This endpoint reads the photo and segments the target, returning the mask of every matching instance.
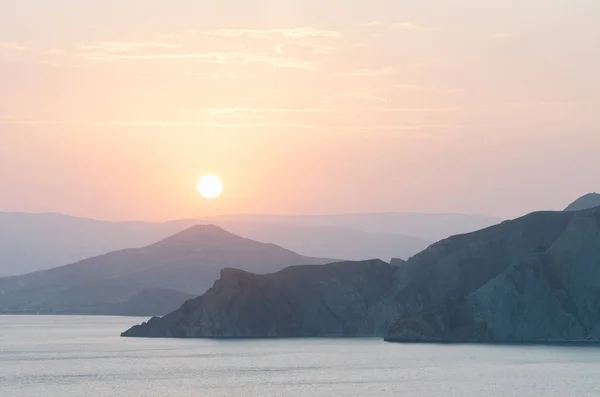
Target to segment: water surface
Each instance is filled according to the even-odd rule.
[[[203,340],[139,339],[120,338],[119,333],[144,319],[115,317],[21,316],[0,316],[0,397],[137,396],[199,396],[208,397],[239,396],[243,397],[320,396],[495,397],[600,396],[600,348],[590,347],[431,345],[412,345],[389,344],[377,339],[324,339],[224,341]]]

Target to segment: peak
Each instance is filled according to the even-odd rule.
[[[230,242],[233,240],[244,240],[243,238],[227,231],[219,226],[212,224],[206,225],[197,225],[184,230],[157,243],[159,245],[163,246],[167,245],[174,246],[172,245],[182,246],[213,245],[219,243]]]
[[[208,224],[204,225],[195,225],[183,231],[186,232],[197,232],[216,233],[228,233],[227,231],[220,227],[215,224]]]
[[[600,194],[596,193],[589,193],[579,198],[569,205],[564,211],[578,211],[598,207],[600,207]]]

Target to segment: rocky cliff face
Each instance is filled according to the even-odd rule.
[[[431,309],[449,300],[459,299],[478,289],[490,280],[503,272],[513,263],[537,251],[543,251],[553,243],[565,229],[574,213],[550,212],[538,212],[476,232],[452,237],[441,241],[431,246],[402,265],[396,275],[393,290],[379,306],[382,315],[396,318]]]
[[[256,275],[233,269],[222,270],[220,278],[205,295],[187,302],[178,310],[162,318],[154,318],[125,332],[122,336],[137,337],[216,337],[221,338],[244,337],[302,337],[325,336],[383,336],[390,324],[373,309],[392,288],[393,277],[398,268],[382,261],[375,260],[363,262],[344,262],[321,266],[303,266],[291,267],[270,275]]]
[[[537,250],[528,254],[516,256],[505,262],[509,265],[501,272],[477,288],[446,296],[439,304],[423,308],[419,311],[405,312],[393,326],[386,339],[392,341],[437,342],[553,342],[600,340],[600,209],[578,213],[569,219],[568,223],[551,244],[541,244]]]

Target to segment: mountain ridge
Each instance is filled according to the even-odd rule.
[[[107,222],[55,213],[30,214],[26,213],[0,213],[0,277],[13,276],[52,268],[123,249],[144,247],[200,223],[211,223],[216,224],[234,233],[256,241],[274,243],[310,257],[328,257],[352,260],[364,260],[376,257],[387,260],[393,257],[407,258],[427,247],[433,241],[400,233],[405,227],[400,224],[391,228],[392,233],[378,233],[361,230],[360,225],[340,226],[329,226],[313,220],[306,220],[299,223],[274,223],[274,218],[249,220],[217,217],[194,220],[180,220],[161,223],[131,221],[125,222]]]
[[[515,260],[503,271],[479,287],[454,299],[446,299],[438,305],[399,318],[386,337],[388,341],[407,342],[518,342],[522,343],[600,341],[600,311],[594,303],[600,291],[600,230],[600,208],[574,213],[562,233],[549,245]]]
[[[23,275],[0,279],[0,309],[0,313],[37,312],[65,312],[69,307],[74,313],[111,314],[115,303],[124,303],[143,291],[168,291],[169,296],[193,297],[200,294],[210,287],[223,267],[237,266],[261,273],[268,273],[290,265],[303,264],[324,264],[332,260],[306,257],[276,245],[257,242],[238,236],[213,225],[209,226],[195,226],[158,242],[142,248],[120,250],[56,268]],[[165,314],[161,311],[153,314]],[[179,302],[172,310],[183,302]]]
[[[598,277],[586,277],[590,280],[600,279],[600,208],[576,212],[540,211],[474,232],[453,236],[442,240],[406,261],[400,260],[390,265],[385,277],[391,278],[391,283],[382,288],[376,283],[355,288],[363,277],[347,269],[337,269],[339,278],[333,282],[318,272],[313,272],[313,279],[329,287],[328,292],[317,292],[316,296],[327,296],[329,313],[343,313],[354,310],[354,315],[344,320],[353,324],[362,322],[376,327],[357,327],[339,333],[339,324],[330,321],[320,322],[317,317],[306,318],[302,313],[313,312],[323,306],[323,300],[302,300],[287,298],[291,293],[294,297],[293,287],[280,282],[281,275],[249,275],[245,272],[225,271],[215,285],[226,294],[226,299],[218,299],[218,290],[190,301],[173,315],[153,319],[148,323],[125,332],[123,336],[228,337],[275,337],[330,336],[337,333],[346,336],[380,336],[395,342],[512,341],[516,338],[489,337],[500,330],[490,322],[482,322],[477,307],[489,308],[490,304],[465,306],[475,295],[480,303],[489,293],[482,292],[500,278],[510,278],[514,268],[519,264],[528,272],[538,268],[535,260],[550,255],[567,233],[574,233],[562,250],[563,257],[569,257],[575,269],[598,269]],[[269,328],[255,328],[252,317],[234,316],[224,308],[231,307],[243,307],[247,298],[243,285],[256,285],[262,286],[252,291],[266,290],[292,305],[286,308],[275,306],[248,308],[248,312],[253,313],[269,324]],[[301,322],[290,329],[279,321],[292,321],[281,313],[296,312]],[[600,281],[598,286],[581,283],[579,287],[600,296]],[[533,292],[540,285],[549,290],[557,287],[551,283],[557,277],[549,276],[547,284],[531,284]],[[473,338],[457,337],[466,329],[478,332]],[[585,324],[600,324],[600,310]],[[542,311],[538,320],[552,318],[552,311]],[[577,227],[580,218],[587,219],[588,228]],[[579,308],[589,299],[584,297],[574,305]],[[527,297],[530,292],[516,288],[517,293]],[[261,295],[256,291],[251,299],[261,301]],[[592,262],[586,264],[586,257],[596,253]],[[362,306],[353,303],[361,300],[370,302]],[[490,309],[489,313],[501,313],[500,309]],[[507,283],[495,288],[502,291]],[[366,299],[367,296],[377,296],[375,300]],[[306,328],[314,329],[313,333],[306,333]],[[307,267],[303,270],[310,273],[313,269]],[[296,305],[304,309],[297,313]],[[554,340],[541,336],[540,340]]]
[[[579,198],[566,207],[564,211],[577,211],[594,208],[596,207],[600,207],[600,194],[596,193],[589,193]]]

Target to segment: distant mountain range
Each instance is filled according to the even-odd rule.
[[[154,318],[125,332],[123,336],[161,337],[247,337],[334,336],[381,336],[396,342],[600,342],[600,207],[577,211],[537,212],[478,231],[443,239],[407,261],[399,260],[390,265],[377,261],[291,268],[271,275],[254,275],[226,269],[214,287],[201,297],[189,301],[176,311],[162,318]],[[305,296],[298,291],[311,291]]]
[[[433,242],[453,235],[465,233],[481,229],[502,222],[500,218],[469,214],[435,213],[364,213],[362,214],[310,215],[292,216],[270,215],[228,215],[218,217],[210,221],[217,224],[228,221],[247,221],[282,225],[303,226],[321,226],[350,229],[370,233],[399,235],[410,236]]]
[[[257,273],[271,273],[293,265],[324,264],[333,260],[305,257],[275,245],[262,243],[240,237],[213,225],[195,226],[159,242],[143,248],[122,250],[84,260],[73,264],[25,275],[0,279],[0,313],[91,314],[136,315],[149,315],[165,314],[177,308],[186,300],[203,293],[214,283],[223,268],[234,267]]]
[[[22,213],[0,213],[0,276],[10,276],[48,269],[118,250],[130,248],[137,248],[149,245],[199,223],[191,220],[157,223],[129,222],[106,222],[51,213],[34,214]]]
[[[312,216],[234,215],[195,220],[183,220],[161,223],[127,222],[107,222],[55,214],[0,213],[0,277],[24,274],[35,271],[48,269],[121,249],[144,247],[197,224],[216,224],[232,232],[257,241],[278,244],[307,256],[359,260],[378,258],[386,260],[396,257],[405,259],[419,252],[436,240],[454,234],[472,231],[497,223],[500,219],[471,215],[441,214],[363,214]]]

